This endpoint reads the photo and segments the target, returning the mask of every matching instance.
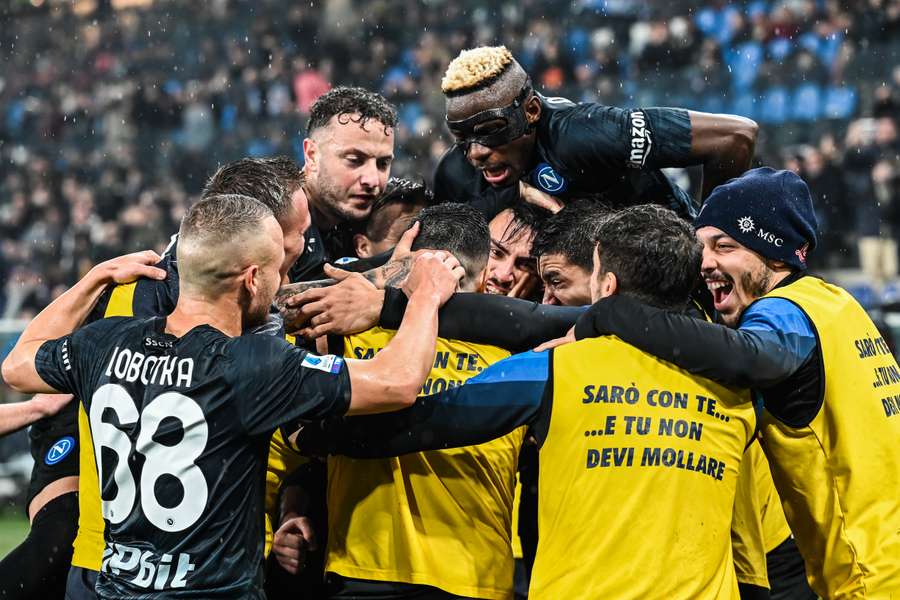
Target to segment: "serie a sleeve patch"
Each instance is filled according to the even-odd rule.
[[[310,353],[303,358],[301,366],[335,374],[341,371],[344,362],[342,358],[335,355],[317,355]]]

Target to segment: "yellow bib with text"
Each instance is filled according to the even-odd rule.
[[[513,503],[518,457],[525,433],[525,427],[480,446],[417,453],[389,459],[356,460],[345,457],[328,458],[328,516],[329,528],[326,570],[347,577],[381,581],[429,585],[457,595],[498,600],[512,598],[514,568],[511,537]],[[421,393],[434,393],[463,382],[510,353],[497,347],[438,338],[434,367]],[[396,332],[378,328],[345,338],[345,357],[368,359],[387,344]]]
[[[886,343],[862,307],[844,290],[813,277],[805,277],[765,295],[790,300],[809,317],[818,338],[824,378],[824,396],[817,415],[807,427],[793,428],[767,414],[763,421],[762,438],[786,517],[804,559],[811,588],[822,597],[832,599],[857,598],[900,598],[900,444],[900,370]]]
[[[729,534],[738,473],[744,451],[755,430],[755,413],[748,393],[738,393],[713,382],[692,375],[628,345],[612,336],[566,344],[554,350],[552,369],[553,394],[549,427],[540,452],[538,548],[528,597],[540,599],[605,598],[676,598],[737,600],[739,596]]]

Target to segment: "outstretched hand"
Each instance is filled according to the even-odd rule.
[[[339,283],[326,287],[309,289],[284,300],[280,309],[285,319],[285,325],[287,333],[296,333],[308,339],[312,339],[329,334],[345,335],[366,330],[377,324],[384,299],[384,293],[359,273],[353,273],[326,264],[324,268],[326,275]]]

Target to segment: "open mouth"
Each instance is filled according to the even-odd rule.
[[[507,179],[510,173],[510,168],[505,165],[499,165],[482,168],[482,173],[489,184],[498,185]]]
[[[722,280],[706,280],[706,284],[712,295],[716,310],[720,310],[720,309],[731,295],[733,291],[733,284],[730,282]]]
[[[485,292],[489,294],[502,295],[506,295],[508,292],[508,290],[502,288],[489,281],[485,283]]]

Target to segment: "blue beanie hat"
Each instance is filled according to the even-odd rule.
[[[799,270],[806,270],[806,254],[815,248],[817,223],[808,186],[799,176],[790,171],[762,167],[751,170],[715,188],[704,204],[694,223],[695,230],[709,225],[720,229],[741,244],[768,259],[781,261]]]

